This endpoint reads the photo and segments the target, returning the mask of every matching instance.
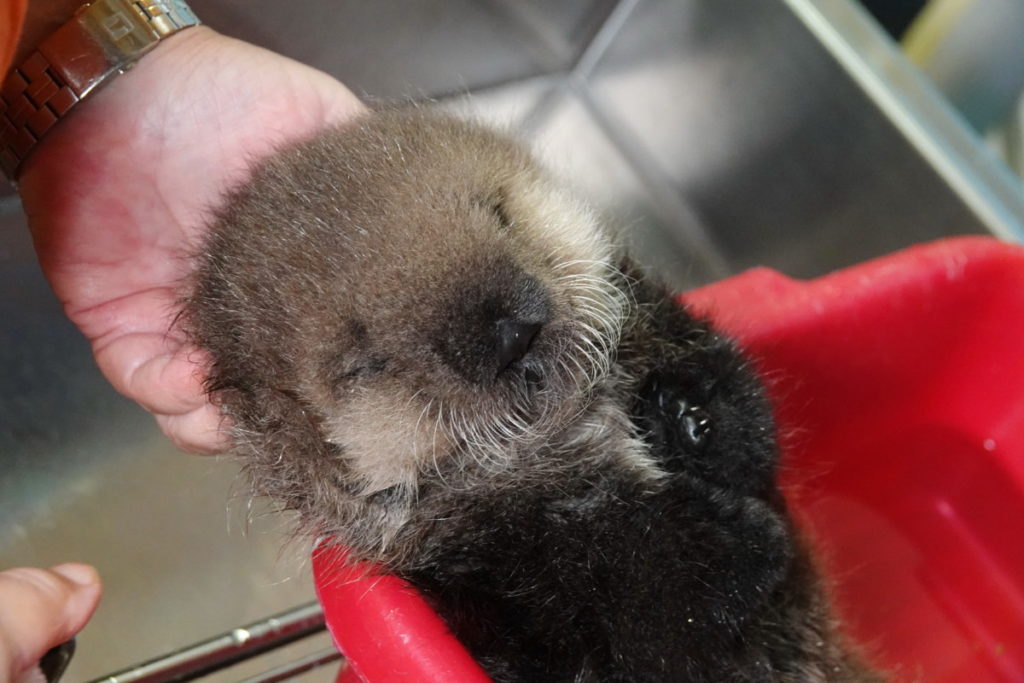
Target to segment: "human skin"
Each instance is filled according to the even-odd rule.
[[[211,215],[228,189],[245,180],[251,166],[278,146],[308,136],[326,126],[343,123],[363,111],[363,106],[349,90],[328,75],[259,48],[196,26],[164,40],[127,73],[117,77],[81,103],[43,139],[19,172],[18,187],[42,269],[68,315],[90,341],[98,366],[114,387],[153,413],[162,430],[183,450],[196,453],[217,453],[228,445],[221,416],[204,393],[205,359],[189,346],[174,321],[184,277]],[[19,679],[50,648],[66,640],[83,627],[98,604],[101,588],[94,568],[75,564],[44,569],[17,569],[0,572],[0,683]],[[30,4],[13,63],[17,64],[81,4],[80,0],[37,0]],[[0,0],[0,9],[9,10],[12,0]]]
[[[84,564],[70,563],[56,566],[48,570],[35,568],[16,568],[0,572],[0,683],[12,681],[33,680],[30,673],[38,661],[47,650],[68,640],[84,626],[97,606],[102,590],[96,570]]]
[[[220,412],[210,404],[203,389],[206,361],[187,341],[175,322],[182,283],[207,224],[226,191],[246,178],[252,164],[284,143],[306,137],[326,126],[343,123],[363,111],[363,105],[347,88],[327,75],[276,54],[221,35],[205,27],[195,27],[168,38],[130,70],[84,101],[42,141],[20,170],[19,189],[42,268],[65,311],[90,341],[98,366],[115,388],[153,413],[162,430],[180,449],[198,454],[223,451],[228,444]]]

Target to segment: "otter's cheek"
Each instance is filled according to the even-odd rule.
[[[346,402],[345,408],[326,422],[327,441],[340,446],[349,469],[351,481],[364,496],[395,486],[414,487],[422,467],[433,460],[442,460],[451,450],[451,445],[443,430],[437,426],[438,415],[435,404],[422,405],[409,396],[389,397],[375,396],[355,397]]]
[[[551,242],[559,261],[592,261],[607,263],[611,260],[611,250],[607,238],[600,228],[596,218],[590,209],[567,192],[549,184],[533,184],[524,188],[519,199],[530,208],[534,224],[543,228],[538,231],[538,239]]]

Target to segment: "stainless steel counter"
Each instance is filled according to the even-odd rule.
[[[214,27],[300,58],[337,75],[356,91],[377,97],[436,96],[450,106],[517,128],[622,230],[623,239],[682,288],[762,263],[797,276],[812,276],[917,242],[955,234],[993,232],[1007,238],[1024,235],[1022,190],[876,28],[846,0],[645,0],[561,2],[494,0],[277,3],[269,0],[194,0],[194,9]],[[231,462],[174,453],[142,410],[113,393],[95,369],[87,346],[61,314],[34,261],[16,199],[0,204],[0,382],[0,566],[82,560],[97,564],[107,583],[102,607],[83,635],[67,681],[85,680],[309,600],[311,591],[304,543],[282,546],[284,521],[250,510],[246,487]],[[235,671],[216,680],[235,680],[244,674]]]

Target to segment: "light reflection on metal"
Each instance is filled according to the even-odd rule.
[[[163,683],[192,680],[291,643],[324,630],[324,619],[319,603],[313,602],[200,642],[177,651],[98,679],[92,683]],[[323,660],[324,653],[319,653],[318,664],[309,666],[310,669],[329,660]],[[278,677],[265,680],[283,680]],[[304,658],[303,665],[310,665]]]

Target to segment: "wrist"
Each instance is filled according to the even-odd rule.
[[[7,177],[14,181],[26,159],[32,156],[39,143],[86,99],[120,75],[130,70],[141,58],[154,49],[165,39],[200,23],[183,0],[96,0],[76,8],[71,17],[43,39],[15,69],[9,72],[3,83],[4,98],[0,105],[0,166]],[[54,19],[69,8],[65,0],[49,0],[56,3],[44,17]],[[42,24],[34,23],[32,29],[39,29]]]
[[[171,116],[172,102],[184,102],[201,94],[181,90],[177,82],[181,79],[182,64],[188,64],[208,48],[209,44],[224,40],[221,35],[204,26],[198,26],[165,39],[139,60],[133,68],[116,77],[84,99],[42,139],[21,166],[18,181],[19,190],[25,199],[25,185],[41,176],[48,177],[55,165],[65,167],[60,174],[105,176],[107,167],[118,162],[117,155],[123,154],[126,141],[133,141],[143,146],[149,146],[164,133],[153,123],[164,115]]]

